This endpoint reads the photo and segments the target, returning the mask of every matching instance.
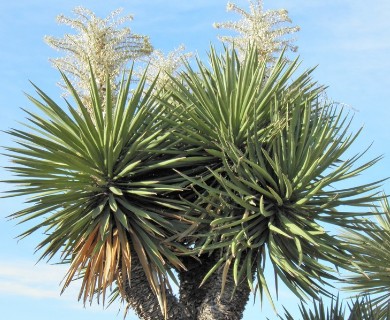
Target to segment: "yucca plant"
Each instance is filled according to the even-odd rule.
[[[24,130],[16,129],[9,131],[19,146],[7,148],[13,163],[9,168],[15,175],[15,179],[6,181],[17,185],[7,196],[28,196],[28,207],[11,215],[22,223],[32,220],[42,219],[36,225],[22,234],[22,238],[42,229],[47,236],[36,248],[43,251],[42,258],[52,259],[56,257],[70,265],[64,284],[65,289],[73,279],[81,275],[82,281],[80,295],[85,302],[92,299],[95,294],[105,300],[106,291],[115,281],[123,293],[127,282],[131,281],[132,268],[142,266],[143,272],[165,315],[167,317],[166,297],[169,286],[168,277],[173,277],[172,268],[179,270],[185,268],[178,257],[178,253],[185,253],[187,249],[174,240],[191,226],[193,221],[186,219],[184,214],[188,209],[175,193],[179,193],[188,182],[171,169],[185,167],[188,161],[200,163],[208,157],[189,158],[176,146],[177,142],[171,139],[172,126],[158,117],[164,110],[151,95],[153,85],[145,91],[145,77],[130,91],[131,77],[122,80],[118,96],[112,100],[110,83],[108,81],[105,102],[101,101],[96,82],[92,73],[91,88],[92,114],[88,109],[64,74],[64,81],[73,95],[77,108],[67,101],[68,111],[66,112],[42,91],[36,87],[40,100],[28,97],[45,115],[37,115],[27,110],[29,121]]]
[[[360,232],[352,230],[342,236],[350,247],[354,255],[354,260],[361,269],[362,273],[356,273],[345,280],[348,284],[346,289],[362,294],[370,296],[368,309],[377,309],[377,319],[388,319],[390,316],[390,273],[389,265],[390,261],[390,207],[388,197],[384,196],[379,207],[374,207],[374,210],[377,215],[377,222],[368,219],[360,224],[359,228],[364,230]]]
[[[383,231],[364,217],[373,214],[368,208],[382,197],[378,192],[381,181],[347,187],[340,183],[352,179],[376,163],[379,158],[360,164],[361,154],[347,158],[347,152],[360,133],[349,134],[350,118],[338,107],[321,96],[324,89],[311,79],[312,68],[297,75],[299,59],[289,62],[282,54],[276,61],[272,56],[284,43],[293,50],[289,41],[278,40],[279,36],[294,32],[297,28],[272,28],[280,22],[289,21],[286,11],[263,12],[260,0],[248,13],[232,4],[227,6],[243,15],[244,21],[218,25],[246,32],[237,45],[239,55],[234,48],[225,49],[221,56],[211,47],[208,65],[198,59],[194,68],[187,61],[184,72],[174,76],[170,73],[178,64],[150,79],[146,73],[134,82],[132,71],[117,84],[118,74],[132,57],[150,53],[146,37],[132,36],[127,28],[118,32],[114,27],[119,23],[107,24],[110,19],[101,20],[88,10],[78,8],[77,19],[61,18],[82,32],[74,36],[50,40],[55,47],[65,49],[71,56],[57,61],[70,61],[62,72],[77,73],[82,83],[73,83],[62,73],[63,80],[74,101],[66,101],[66,111],[36,87],[39,99],[28,97],[43,115],[27,111],[29,120],[24,129],[14,129],[7,132],[16,139],[17,146],[7,148],[14,178],[6,182],[16,184],[7,196],[28,196],[27,207],[10,216],[22,223],[32,220],[37,223],[22,234],[22,238],[42,231],[46,237],[37,245],[44,259],[55,259],[70,266],[64,281],[64,290],[73,279],[81,279],[80,299],[92,302],[94,296],[105,301],[108,292],[119,293],[141,319],[202,320],[241,319],[250,291],[266,295],[273,304],[265,273],[266,268],[274,269],[276,285],[282,280],[299,298],[329,296],[328,281],[339,279],[336,268],[364,271],[369,281],[354,276],[355,289],[375,293],[386,288],[386,269],[382,254],[386,249],[389,221],[381,220]],[[342,319],[345,310],[337,298],[327,312],[322,302],[311,312],[300,306],[304,318]],[[358,301],[351,308],[351,314],[371,316],[370,309],[385,319],[384,301],[388,300],[387,290],[384,296],[375,296],[370,304]],[[325,223],[349,231],[349,238],[334,235],[325,229]],[[179,298],[171,291],[170,280],[179,285]],[[377,249],[367,254],[365,244],[376,245],[381,242]],[[79,39],[76,48],[68,39]]]
[[[344,303],[340,299],[338,295],[336,299],[333,296],[328,307],[321,298],[318,302],[313,301],[313,308],[309,308],[307,304],[301,303],[300,308],[300,316],[296,315],[293,315],[285,309],[285,313],[284,317],[280,317],[280,319],[291,320],[296,320],[300,319],[305,320],[373,320],[388,319],[390,315],[390,307],[387,307],[385,317],[382,315],[380,310],[372,305],[370,297],[358,298],[348,303],[349,315],[346,311]]]
[[[321,98],[322,88],[314,85],[310,77],[311,69],[292,80],[298,64],[297,60],[289,64],[281,57],[268,72],[264,63],[258,61],[255,48],[251,47],[242,63],[233,50],[225,50],[225,54],[219,57],[213,49],[209,55],[211,68],[198,61],[199,71],[194,71],[189,65],[176,84],[170,101],[174,101],[171,107],[180,125],[175,134],[187,144],[215,157],[213,166],[209,166],[210,174],[207,179],[181,174],[200,190],[198,203],[203,204],[211,221],[202,232],[193,234],[194,251],[205,261],[210,253],[216,262],[205,275],[202,284],[211,283],[202,309],[213,310],[215,320],[228,315],[228,298],[223,299],[223,291],[227,289],[229,297],[233,297],[242,286],[253,290],[257,289],[271,298],[264,274],[266,258],[269,257],[277,279],[282,280],[300,299],[309,296],[318,298],[318,294],[330,294],[326,287],[327,279],[334,280],[339,276],[329,264],[351,270],[351,256],[341,240],[325,230],[321,224],[328,223],[347,229],[354,227],[368,211],[360,212],[354,208],[365,208],[380,197],[377,190],[381,181],[341,189],[337,183],[355,177],[376,163],[379,157],[357,167],[360,154],[344,160],[343,156],[360,133],[348,134],[350,120],[339,108]],[[212,286],[217,277],[221,286]],[[219,307],[220,314],[214,310]]]
[[[300,319],[305,320],[345,320],[345,308],[338,295],[337,298],[332,298],[330,305],[326,306],[323,300],[321,299],[317,302],[313,301],[314,310],[309,309],[307,305],[302,302],[299,307],[300,311],[300,316],[293,315],[285,309],[285,313],[284,317],[280,317],[280,319],[291,320],[296,320]],[[359,304],[357,300],[355,305]]]
[[[390,305],[380,308],[378,308],[372,304],[372,300],[370,296],[366,296],[362,298],[357,298],[353,304],[349,304],[350,314],[348,320],[373,320],[390,319]]]
[[[37,87],[41,102],[30,96],[30,100],[47,115],[39,116],[29,112],[28,130],[10,130],[20,146],[8,148],[13,164],[9,169],[17,176],[8,182],[19,184],[8,196],[28,195],[30,207],[11,215],[22,221],[43,218],[37,225],[23,233],[22,238],[42,228],[47,236],[37,247],[43,251],[42,258],[58,257],[70,266],[64,285],[79,276],[83,279],[80,295],[86,302],[96,295],[106,299],[106,290],[114,284],[142,319],[157,318],[182,319],[241,319],[251,289],[266,294],[272,302],[264,272],[268,256],[278,281],[282,280],[299,298],[329,294],[325,284],[338,277],[331,265],[352,270],[352,255],[343,241],[324,230],[322,223],[329,223],[345,229],[361,229],[362,215],[372,214],[353,209],[367,207],[381,197],[377,191],[380,181],[339,189],[337,183],[356,176],[377,162],[378,158],[358,166],[359,155],[343,160],[344,155],[359,134],[349,134],[349,117],[321,97],[322,88],[313,83],[309,70],[295,77],[298,61],[288,63],[282,56],[269,71],[252,46],[241,63],[234,49],[226,49],[221,57],[212,48],[210,54],[211,68],[198,60],[199,71],[188,66],[161,95],[151,86],[146,89],[144,76],[136,88],[130,90],[131,79],[122,79],[118,97],[112,97],[109,81],[103,102],[92,72],[91,91],[92,109],[86,107],[68,79],[63,78],[75,100],[76,108],[67,101],[67,113]],[[170,292],[169,279],[174,279],[173,269],[179,273],[180,301]],[[144,295],[145,281],[152,295]],[[156,304],[162,311],[155,312]]]

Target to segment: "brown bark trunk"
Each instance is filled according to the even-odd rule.
[[[201,261],[196,260],[190,257],[185,257],[181,259],[187,268],[187,270],[179,273],[180,286],[179,290],[180,298],[180,302],[187,307],[193,317],[194,320],[197,320],[199,306],[202,304],[203,300],[206,295],[207,288],[205,286],[199,287],[204,277],[210,269],[217,261],[214,255],[210,256],[205,255],[201,257]]]
[[[244,310],[248,300],[250,291],[246,282],[236,287],[235,287],[232,275],[228,274],[223,295],[221,295],[222,274],[222,270],[217,270],[206,282],[201,288],[199,286],[204,277],[217,260],[217,255],[209,256],[205,255],[201,257],[201,262],[189,257],[182,258],[188,270],[179,273],[180,287],[179,289],[180,301],[173,294],[169,294],[167,298],[168,320],[238,320],[242,319]],[[131,287],[128,281],[124,281],[125,298],[129,306],[137,315],[142,320],[163,320],[164,318],[156,297],[150,287],[140,263],[137,263],[137,258],[135,254],[133,257]]]
[[[188,271],[180,273],[179,277],[180,281],[180,302],[185,305],[194,317],[193,320],[237,320],[242,319],[246,304],[249,298],[250,291],[248,285],[244,282],[236,288],[232,275],[228,274],[223,295],[221,295],[222,275],[222,268],[214,273],[201,288],[199,286],[205,276],[218,260],[219,256],[217,253],[210,256],[205,255],[201,257],[201,263],[193,259],[189,258],[183,261],[187,267]]]
[[[131,284],[127,279],[125,280],[119,279],[119,281],[123,281],[125,294],[125,299],[131,309],[134,310],[140,320],[163,320],[164,318],[156,296],[151,289],[141,265],[138,261],[136,254],[132,256],[133,261],[132,261]],[[167,311],[169,320],[193,320],[189,311],[186,307],[182,305],[172,293],[167,293]]]
[[[244,282],[240,284],[236,287],[234,281],[232,273],[228,273],[223,294],[221,294],[222,278],[222,268],[216,271],[207,281],[204,285],[204,289],[205,295],[202,302],[198,307],[198,311],[197,320],[238,320],[242,319],[245,308],[249,298],[250,292],[249,286]]]

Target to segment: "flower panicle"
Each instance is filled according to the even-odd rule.
[[[87,100],[90,83],[90,67],[93,69],[102,97],[104,97],[104,90],[107,78],[116,90],[117,78],[125,68],[128,62],[132,60],[136,60],[152,52],[152,47],[149,40],[149,37],[133,33],[130,28],[121,26],[125,23],[133,20],[133,16],[129,15],[118,17],[122,13],[122,9],[115,10],[104,19],[97,17],[91,10],[81,7],[77,7],[73,10],[75,18],[70,18],[60,14],[57,18],[58,23],[69,26],[77,32],[73,34],[65,34],[63,38],[58,38],[46,35],[45,40],[49,45],[57,50],[66,52],[65,56],[57,58],[51,60],[54,66],[60,69],[69,76],[75,88],[84,98],[87,108],[92,102]]]
[[[293,45],[295,39],[285,37],[300,30],[299,26],[288,27],[284,25],[292,22],[288,15],[288,11],[284,9],[276,10],[264,10],[262,0],[258,0],[255,2],[250,0],[249,13],[231,2],[227,2],[227,12],[234,12],[240,15],[241,19],[237,21],[230,21],[219,23],[214,23],[213,26],[218,29],[229,29],[237,32],[238,36],[218,36],[219,40],[229,44],[233,44],[239,52],[241,60],[244,56],[249,44],[255,44],[258,48],[258,52],[259,58],[268,62],[275,62],[275,54],[287,48],[293,52],[297,52],[297,46]]]

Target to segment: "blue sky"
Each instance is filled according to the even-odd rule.
[[[389,176],[390,158],[390,59],[390,2],[386,0],[365,1],[361,0],[297,0],[291,1],[265,0],[265,8],[287,8],[294,24],[300,26],[301,30],[297,35],[297,43],[302,61],[302,69],[318,65],[313,77],[320,83],[328,86],[328,97],[345,105],[354,117],[352,129],[356,131],[361,126],[365,126],[362,134],[351,150],[351,155],[361,151],[374,142],[364,159],[368,160],[378,155],[384,155],[384,159],[355,182],[362,183]],[[59,78],[58,72],[50,65],[48,58],[59,55],[43,42],[44,35],[60,35],[70,31],[67,27],[56,25],[55,17],[59,14],[71,15],[71,9],[81,4],[103,17],[118,7],[123,7],[125,12],[134,14],[135,18],[130,26],[134,32],[149,35],[155,48],[168,52],[183,43],[189,51],[196,51],[203,58],[210,43],[217,43],[216,35],[223,32],[212,28],[212,23],[235,19],[235,14],[225,12],[226,0],[209,0],[187,1],[178,0],[122,1],[116,0],[107,2],[88,0],[47,1],[39,0],[21,0],[17,1],[0,1],[0,131],[19,126],[18,122],[23,122],[24,115],[20,108],[33,109],[22,92],[33,93],[29,80],[35,83],[52,97],[60,101],[60,89],[55,85]],[[35,247],[41,236],[37,235],[18,242],[15,237],[28,226],[17,226],[14,221],[7,221],[6,216],[23,208],[23,199],[1,199],[0,228],[0,307],[3,319],[58,320],[66,319],[81,320],[123,319],[123,313],[118,311],[118,304],[104,311],[101,306],[83,307],[77,300],[77,283],[60,296],[60,283],[67,267],[37,262],[40,253],[34,254]],[[244,320],[276,318],[265,299],[262,311],[259,304],[248,304]],[[279,299],[291,310],[296,310],[297,301],[288,290],[282,288]],[[8,146],[13,143],[6,133],[0,132],[0,146]],[[246,0],[235,1],[239,6],[247,8],[248,4]],[[0,155],[0,166],[7,166],[7,159]],[[0,181],[10,176],[1,168]],[[384,182],[384,191],[390,192],[389,182]],[[0,191],[4,191],[7,186],[0,183]],[[128,319],[136,320],[135,315],[129,314]]]

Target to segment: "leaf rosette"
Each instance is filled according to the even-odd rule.
[[[193,235],[195,245],[193,250],[200,255],[210,252],[219,251],[220,259],[205,277],[204,282],[215,272],[222,272],[224,284],[231,275],[237,287],[244,280],[253,291],[257,287],[262,295],[270,296],[264,271],[266,258],[269,257],[276,279],[280,279],[300,298],[311,296],[317,298],[319,294],[328,294],[326,279],[339,279],[332,265],[351,270],[351,254],[340,239],[324,229],[324,224],[329,223],[344,229],[353,228],[355,224],[362,220],[361,216],[372,214],[364,210],[380,197],[378,191],[381,181],[350,187],[339,187],[343,181],[354,178],[377,162],[379,157],[358,166],[360,154],[344,160],[345,154],[360,133],[349,134],[350,118],[334,104],[325,100],[322,95],[324,88],[315,84],[310,77],[312,69],[295,76],[299,64],[297,60],[289,63],[281,56],[271,69],[267,69],[265,63],[258,60],[256,47],[249,48],[242,63],[237,57],[235,50],[226,50],[224,55],[218,56],[213,49],[210,54],[210,67],[198,62],[199,72],[194,71],[189,65],[172,93],[177,120],[183,124],[176,135],[188,143],[203,149],[204,153],[215,157],[214,165],[209,167],[210,175],[207,179],[181,174],[204,193],[199,193],[198,202],[204,205],[208,224],[204,231]]]
[[[165,108],[152,96],[153,85],[146,89],[144,76],[135,88],[131,88],[131,71],[129,79],[122,79],[118,96],[112,97],[110,82],[106,86],[105,98],[101,99],[93,73],[90,92],[92,105],[87,107],[64,74],[63,78],[77,105],[77,110],[67,100],[67,113],[36,86],[40,101],[30,96],[28,97],[46,116],[36,115],[28,111],[29,119],[28,130],[13,129],[8,133],[17,139],[18,146],[7,148],[13,163],[9,168],[17,177],[6,182],[17,184],[16,189],[9,191],[9,196],[29,196],[28,207],[10,216],[24,222],[40,218],[44,220],[22,234],[22,238],[43,229],[46,237],[36,248],[43,251],[42,258],[50,259],[60,253],[60,261],[69,263],[70,267],[64,283],[64,289],[74,279],[82,275],[80,298],[91,301],[95,293],[105,299],[106,291],[120,274],[130,280],[132,256],[136,255],[144,270],[151,287],[158,297],[163,311],[165,307],[165,291],[169,286],[168,277],[172,276],[172,268],[181,269],[185,268],[178,257],[180,253],[186,252],[186,248],[175,239],[192,225],[193,221],[185,218],[184,213],[189,209],[177,194],[189,183],[171,169],[186,167],[188,161],[193,162],[194,158],[188,157],[176,146],[179,142],[171,138],[172,125],[159,119]],[[208,157],[199,158],[195,160],[201,163]]]

